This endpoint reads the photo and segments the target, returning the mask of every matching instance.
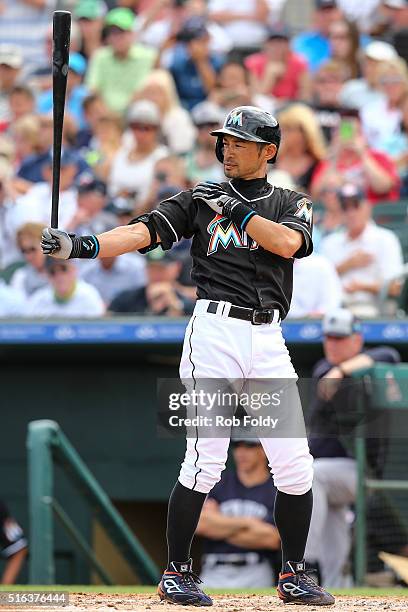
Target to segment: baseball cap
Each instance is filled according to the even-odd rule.
[[[316,9],[336,8],[337,4],[335,0],[315,0],[315,5]]]
[[[337,192],[338,197],[342,206],[349,200],[357,201],[359,202],[364,200],[365,196],[363,191],[359,187],[352,183],[346,183],[341,186]]]
[[[84,57],[79,53],[72,53],[69,58],[69,68],[77,74],[81,76],[85,74],[86,70],[87,63]]]
[[[218,125],[222,123],[224,118],[225,114],[221,108],[216,104],[210,101],[203,101],[194,106],[191,112],[192,120],[196,126],[211,124]]]
[[[135,22],[135,16],[133,12],[127,8],[119,7],[115,8],[108,12],[105,18],[105,27],[114,26],[120,29],[125,31],[129,31],[133,30]]]
[[[107,189],[105,182],[104,182],[91,174],[84,173],[80,175],[77,185],[78,194],[81,194],[93,192],[97,192],[102,195],[106,195]]]
[[[361,323],[350,311],[344,308],[339,308],[329,313],[326,314],[323,320],[322,326],[323,334],[326,336],[331,336],[340,338],[343,337],[347,337],[355,333],[361,333]]]
[[[189,42],[196,39],[202,38],[208,34],[205,18],[198,16],[194,16],[189,18],[184,22],[178,35],[178,40],[185,42]]]
[[[380,61],[388,61],[399,57],[394,47],[390,44],[386,42],[377,40],[371,42],[365,47],[364,52],[365,56],[373,60]]]
[[[106,12],[106,8],[104,4],[101,0],[79,0],[73,12],[74,17],[77,19],[81,19],[96,20],[104,16]]]
[[[146,258],[149,263],[157,263],[165,265],[181,260],[176,250],[167,250],[165,251],[161,248],[156,248],[146,253]]]
[[[21,50],[17,45],[7,44],[0,44],[0,64],[8,66],[12,68],[17,69],[21,68],[23,62],[23,58]]]
[[[267,40],[279,39],[290,40],[292,33],[290,29],[287,25],[283,24],[275,24],[274,26],[269,28],[267,36]]]
[[[129,215],[133,213],[135,208],[135,197],[115,196],[110,202],[107,207],[107,210],[115,215]]]
[[[128,123],[139,123],[147,125],[159,126],[161,121],[160,117],[160,113],[158,108],[156,104],[151,101],[147,100],[139,100],[132,104],[128,112]]]
[[[76,266],[76,263],[71,259],[66,260],[66,259],[57,258],[49,256],[45,257],[44,265],[46,270],[49,270],[56,267],[63,266],[65,267],[70,266],[68,267]]]
[[[389,8],[396,9],[402,9],[407,7],[407,5],[406,0],[383,0],[382,4]]]

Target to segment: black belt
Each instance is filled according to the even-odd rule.
[[[275,309],[253,309],[231,305],[228,315],[230,317],[251,322],[253,325],[270,324],[273,322]],[[215,301],[210,301],[207,308],[208,313],[216,314],[218,309],[219,303]],[[279,318],[277,322],[281,321],[279,316]]]

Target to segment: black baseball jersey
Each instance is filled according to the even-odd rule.
[[[162,248],[166,250],[183,237],[192,239],[191,253],[193,260],[192,279],[197,287],[197,298],[229,302],[241,307],[279,309],[283,319],[288,312],[292,295],[293,259],[287,259],[266,251],[228,218],[216,213],[207,205],[201,201],[193,199],[191,190],[186,190],[162,202],[150,214],[161,240]],[[294,257],[303,257],[312,253],[312,202],[303,194],[273,186],[264,179],[250,180],[234,179],[221,185],[229,195],[246,203],[263,217],[299,231],[303,234],[304,243]]]

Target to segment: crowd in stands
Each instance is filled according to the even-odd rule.
[[[277,115],[282,128],[282,142],[277,161],[267,176],[272,184],[310,194],[315,204],[313,256],[295,262],[293,302],[289,317],[319,317],[342,303],[361,316],[376,316],[384,311],[395,312],[404,278],[408,239],[407,215],[401,202],[408,194],[408,4],[403,0],[308,0],[309,18],[302,26],[293,0],[45,0],[2,0],[0,26],[0,317],[96,317],[121,313],[184,315],[191,313],[196,295],[190,279],[189,241],[183,239],[171,253],[158,250],[145,257],[138,253],[90,262],[49,260],[41,254],[40,243],[41,228],[49,224],[52,177],[52,10],[71,9],[73,17],[61,166],[59,227],[75,234],[97,234],[130,221],[134,216],[152,210],[159,202],[203,180],[223,181],[222,167],[214,156],[215,139],[208,133],[222,123],[229,109],[239,105],[257,105]],[[403,211],[394,226],[380,227],[376,212],[386,206]]]

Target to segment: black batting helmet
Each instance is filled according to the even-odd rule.
[[[217,140],[215,150],[217,158],[220,162],[224,161],[222,135],[229,135],[237,137],[247,141],[269,144],[274,143],[277,148],[276,154],[267,163],[275,163],[280,143],[281,135],[279,124],[276,118],[268,112],[253,106],[239,106],[230,111],[226,118],[222,128],[212,131],[211,135],[217,136]]]

